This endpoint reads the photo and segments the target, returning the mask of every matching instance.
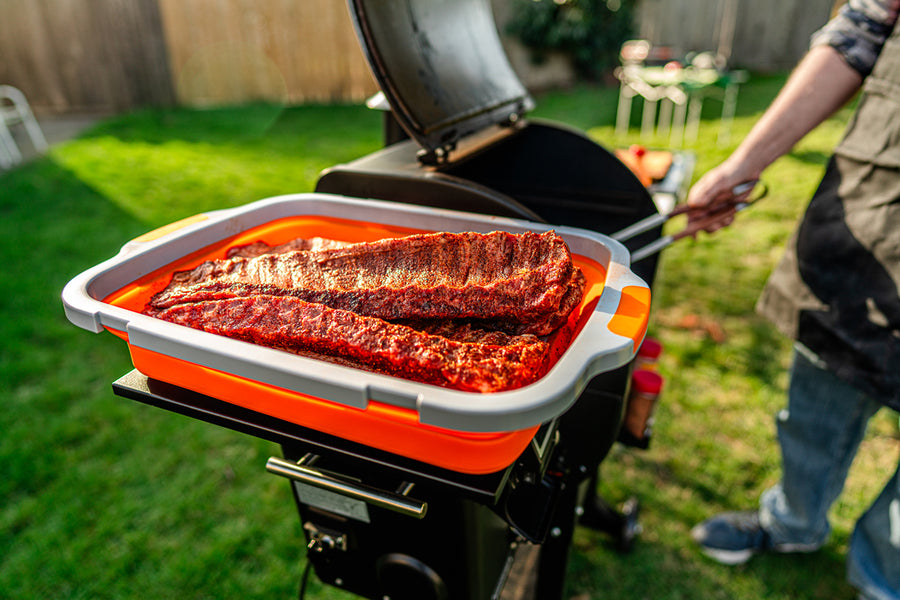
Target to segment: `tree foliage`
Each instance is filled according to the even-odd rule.
[[[560,51],[568,55],[580,76],[593,80],[602,78],[618,63],[618,52],[623,42],[632,37],[633,27],[633,0],[513,0],[513,16],[508,25],[508,32],[516,37],[531,50],[533,59],[538,63],[551,51]]]

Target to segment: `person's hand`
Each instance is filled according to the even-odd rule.
[[[757,180],[759,174],[751,172],[738,162],[726,161],[702,176],[696,184],[689,191],[687,203],[692,209],[688,214],[688,229],[711,233],[730,225],[734,220],[738,204],[747,199],[752,191],[753,186],[744,184]]]

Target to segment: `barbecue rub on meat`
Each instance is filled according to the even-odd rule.
[[[382,319],[464,318],[495,319],[523,325],[519,330],[543,336],[560,323],[560,309],[566,310],[565,315],[581,301],[585,279],[572,261],[566,242],[552,231],[544,233],[439,233],[415,235],[322,249],[277,252],[205,262],[193,270],[176,273],[168,287],[151,299],[150,308],[158,311],[183,303],[259,295],[287,296]]]
[[[483,334],[469,330],[455,334],[462,342],[373,318],[289,297],[259,295],[252,297],[225,299],[182,304],[158,312],[155,316],[163,320],[246,341],[299,353],[313,352],[347,359],[378,371],[421,382],[474,392],[494,392],[518,388],[533,382],[545,373],[549,345],[533,336],[508,337],[497,333]]]
[[[304,250],[319,250],[343,247],[349,245],[349,243],[318,237],[311,238],[297,238],[276,246],[272,246],[264,242],[260,241],[240,246],[236,246],[229,249],[226,254],[226,258],[232,258],[236,257],[245,258],[250,258],[264,254],[278,254],[291,251]]]

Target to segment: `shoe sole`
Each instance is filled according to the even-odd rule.
[[[735,566],[743,564],[747,562],[756,554],[764,552],[769,552],[783,554],[806,553],[811,553],[816,551],[822,546],[810,544],[783,544],[776,547],[765,550],[754,550],[750,549],[736,550],[726,550],[701,546],[702,552],[711,559],[722,564],[730,566]]]
[[[702,547],[701,550],[707,556],[718,563],[730,566],[736,566],[746,563],[756,552],[748,549],[733,551],[712,548]]]

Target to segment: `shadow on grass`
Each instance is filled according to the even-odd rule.
[[[591,600],[610,597],[620,598],[752,600],[816,600],[820,599],[851,600],[857,596],[845,576],[847,533],[837,530],[823,549],[811,554],[762,554],[742,566],[732,567],[721,565],[704,556],[690,537],[690,529],[700,521],[720,511],[752,508],[752,502],[744,506],[733,506],[735,495],[749,498],[758,496],[756,489],[740,493],[732,489],[716,489],[702,470],[677,467],[654,459],[643,451],[624,451],[610,456],[615,465],[604,463],[615,479],[607,501],[615,502],[614,495],[634,496],[641,502],[640,522],[643,529],[630,553],[619,552],[610,536],[584,528],[577,529],[569,567],[567,598]],[[762,482],[768,475],[765,464],[754,463],[739,466],[742,481]],[[621,469],[622,462],[627,463],[624,475],[612,471]],[[615,596],[607,596],[606,590],[615,590]]]
[[[610,548],[604,536],[591,532],[580,532],[570,561],[567,592],[567,598],[599,599],[608,597],[603,590],[616,589],[616,598],[652,598],[656,600],[695,598],[727,600],[819,600],[823,598],[851,600],[856,594],[845,578],[845,556],[830,545],[815,553],[807,555],[760,555],[743,566],[731,567],[718,564],[703,556],[695,546],[670,539],[639,540],[631,554],[621,554]],[[646,510],[661,510],[660,519],[678,518],[655,506]],[[681,540],[688,540],[687,531],[678,531]]]
[[[679,363],[683,365],[704,365],[705,369],[716,372],[721,376],[733,375],[737,372],[744,377],[756,382],[761,386],[766,386],[778,381],[785,373],[786,365],[781,361],[791,343],[773,326],[759,317],[751,315],[743,318],[743,338],[729,340],[727,345],[709,335],[691,339],[677,348]],[[667,332],[669,338],[675,335]]]
[[[0,430],[4,431],[0,464],[0,495],[8,499],[38,490],[53,474],[53,465],[68,444],[79,444],[92,434],[86,422],[82,429],[67,420],[74,403],[106,386],[97,384],[121,373],[128,365],[127,352],[120,344],[112,345],[72,326],[65,317],[59,293],[71,277],[115,254],[124,242],[145,230],[144,226],[46,156],[0,176],[0,251],[4,264],[4,277],[0,279],[0,338],[4,339],[0,363],[0,387],[6,400],[0,416]]]

